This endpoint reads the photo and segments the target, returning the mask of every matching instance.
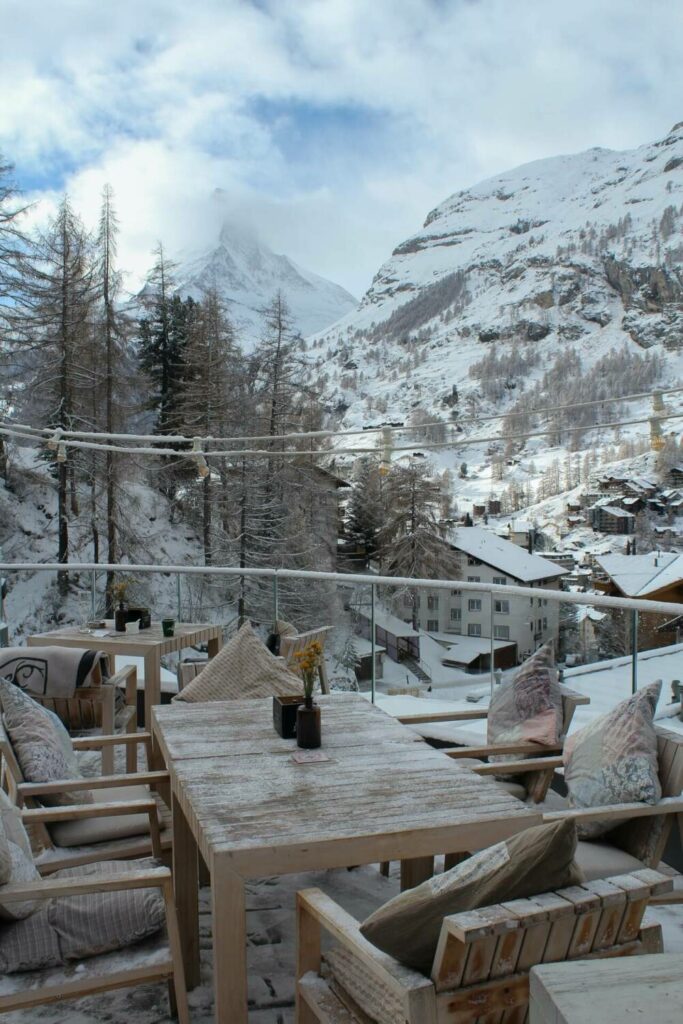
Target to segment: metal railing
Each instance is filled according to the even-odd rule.
[[[23,572],[74,573],[89,573],[91,577],[91,616],[96,617],[97,575],[114,572],[136,575],[160,574],[176,576],[177,611],[178,619],[182,619],[182,577],[187,576],[201,576],[272,579],[273,624],[279,617],[279,581],[287,579],[370,586],[371,697],[374,703],[376,691],[376,615],[377,587],[417,590],[452,590],[490,594],[492,610],[494,595],[539,598],[559,604],[571,604],[631,611],[632,617],[631,685],[633,693],[637,689],[638,671],[638,629],[640,613],[661,614],[671,617],[683,614],[683,603],[613,597],[603,595],[568,592],[538,587],[457,580],[419,579],[404,577],[268,568],[102,563],[62,563],[0,562],[0,574]],[[493,615],[491,611],[490,646],[490,680],[493,688],[495,668],[495,647]]]

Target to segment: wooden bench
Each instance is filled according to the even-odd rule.
[[[523,1024],[528,1010],[530,968],[541,963],[618,957],[662,951],[661,926],[642,920],[650,899],[672,888],[671,878],[649,869],[450,916],[444,918],[430,978],[407,968],[372,945],[362,936],[358,922],[317,888],[297,893],[297,969],[296,1024],[373,1024],[373,1007],[394,1008],[395,1020],[411,1024]],[[323,931],[337,943],[325,956],[335,970],[325,978],[321,952]]]

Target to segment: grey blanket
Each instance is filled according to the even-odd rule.
[[[92,685],[94,668],[100,664],[104,681],[109,675],[109,661],[106,653],[94,650],[82,650],[57,646],[40,647],[10,647],[0,649],[0,678],[7,678],[23,689],[38,695],[70,699],[78,688]]]

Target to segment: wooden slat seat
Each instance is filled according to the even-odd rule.
[[[523,1022],[528,1009],[530,968],[536,964],[662,952],[661,927],[643,920],[649,900],[672,889],[672,879],[648,868],[637,872],[445,917],[429,979],[404,967],[363,939],[358,922],[317,889],[298,892],[297,1023],[358,1024],[386,1021],[387,993],[402,1012],[394,1018],[412,1024],[479,1024]],[[344,969],[334,976],[334,955],[329,957],[333,977],[324,979],[321,952],[323,931],[345,950]]]

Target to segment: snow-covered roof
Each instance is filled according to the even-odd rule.
[[[530,554],[518,545],[512,543],[481,527],[459,527],[450,535],[450,542],[453,547],[517,580],[525,582],[559,577],[566,574],[567,570],[536,554]]]
[[[596,557],[596,562],[608,575],[623,594],[628,597],[646,596],[683,581],[683,555],[674,553],[650,552],[646,554],[634,555],[611,554]]]
[[[600,506],[602,511],[610,514],[618,518],[626,518],[630,519],[635,518],[632,512],[614,506],[607,505],[603,506]]]
[[[398,617],[380,608],[376,608],[375,617],[375,626],[385,630],[388,633],[396,637],[418,637],[419,633],[413,629],[411,625]],[[363,608],[357,609],[359,615],[369,621],[371,620],[371,612]]]
[[[455,643],[451,642],[442,659],[442,664],[452,664],[469,665],[479,657],[490,654],[491,646],[491,638],[460,636]],[[513,646],[516,642],[493,640],[494,651]],[[438,634],[440,638],[444,634]],[[451,635],[450,640],[454,640]]]

